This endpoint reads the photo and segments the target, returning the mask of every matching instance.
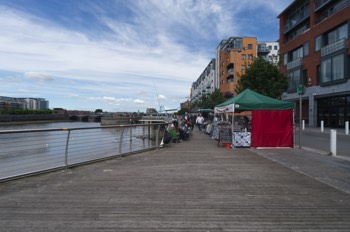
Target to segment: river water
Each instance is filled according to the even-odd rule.
[[[100,122],[49,122],[47,123],[36,123],[16,124],[4,124],[0,125],[0,131],[3,130],[15,130],[32,129],[57,128],[66,128],[85,127],[93,127],[100,126]]]
[[[70,165],[108,157],[141,150],[155,146],[155,143],[147,135],[148,129],[140,126],[117,128],[95,128],[80,130],[74,130],[70,131],[64,130],[23,133],[11,133],[0,134],[0,180],[20,175],[62,167],[67,164]],[[49,123],[17,124],[18,125],[0,125],[0,131],[39,129],[51,129],[76,128],[99,127],[101,123],[87,122],[51,122]]]

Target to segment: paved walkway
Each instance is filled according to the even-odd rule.
[[[55,231],[70,232],[129,231],[133,232],[178,231],[214,232],[223,231],[350,231],[350,195],[342,189],[333,187],[328,183],[320,182],[311,175],[306,175],[295,168],[303,162],[312,162],[302,157],[302,152],[312,155],[309,151],[286,149],[273,149],[267,150],[219,148],[207,135],[194,132],[192,140],[161,149],[75,168],[68,171],[55,172],[4,183],[0,183],[0,232],[24,231],[28,232]],[[349,170],[343,167],[334,168],[348,174]],[[290,168],[285,167],[294,160],[299,162]],[[318,155],[321,159],[330,157]],[[280,155],[280,161],[275,159]],[[287,157],[284,162],[281,157]]]

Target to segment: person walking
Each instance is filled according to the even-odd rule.
[[[198,127],[200,134],[202,131],[202,126],[204,122],[204,119],[202,115],[200,113],[196,119],[196,124]]]

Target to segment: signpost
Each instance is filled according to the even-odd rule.
[[[304,94],[305,90],[305,86],[301,85],[299,85],[297,89],[297,92],[299,96],[299,149],[301,149],[301,138],[302,122],[301,124],[302,120],[302,95]]]

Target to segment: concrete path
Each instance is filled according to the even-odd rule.
[[[195,131],[192,140],[161,149],[75,168],[67,171],[55,172],[8,182],[0,183],[0,232],[35,231],[90,232],[109,231],[151,232],[158,231],[199,231],[203,232],[232,231],[350,231],[350,196],[345,190],[317,180],[313,176],[292,168],[310,160],[302,158],[302,153],[293,153],[293,149],[274,149],[266,150],[244,149],[230,149],[217,147],[215,140],[206,135]],[[297,158],[299,162],[290,169],[287,164],[296,160],[292,158]],[[333,168],[341,172],[341,165]],[[342,170],[348,176],[349,169]],[[318,165],[317,158],[312,165]]]

